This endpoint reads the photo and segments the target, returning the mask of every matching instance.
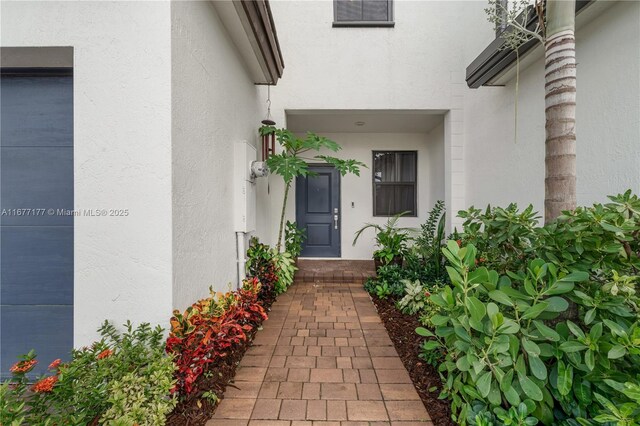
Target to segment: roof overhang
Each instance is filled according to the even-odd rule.
[[[275,85],[283,73],[284,64],[280,48],[275,25],[268,0],[212,0],[213,5],[234,44],[238,50],[255,84],[264,84]]]
[[[286,109],[286,127],[293,132],[303,134],[310,130],[319,133],[428,133],[444,122],[445,110],[381,110],[377,109],[343,110],[334,110],[328,109],[314,110],[306,109],[296,110]]]
[[[541,57],[540,48],[540,43],[537,39],[533,39],[521,45],[518,51],[505,47],[505,41],[500,37],[496,37],[479,56],[474,59],[466,69],[466,81],[469,88],[478,88],[482,86],[502,86],[513,77],[516,62],[519,55],[521,68],[522,69]],[[576,27],[583,25],[598,15],[605,8],[609,7],[612,2],[608,1],[584,0],[576,0]],[[522,13],[527,13],[527,28],[533,31],[536,27],[537,17],[534,10],[530,9]],[[510,31],[509,27],[504,31]]]

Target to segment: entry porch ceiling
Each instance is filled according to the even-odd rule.
[[[297,133],[303,133],[310,131],[317,133],[428,133],[444,121],[445,110],[286,110],[287,129]]]

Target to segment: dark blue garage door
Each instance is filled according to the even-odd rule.
[[[1,103],[0,182],[0,373],[5,378],[9,373],[9,368],[18,356],[32,349],[36,350],[40,362],[35,374],[44,372],[49,362],[56,358],[67,358],[73,343],[73,216],[64,213],[73,210],[73,78],[69,70],[30,70],[2,69],[0,99]]]

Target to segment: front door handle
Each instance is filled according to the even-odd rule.
[[[339,218],[338,214],[335,214],[334,217],[334,229],[337,230],[338,228],[338,222]]]

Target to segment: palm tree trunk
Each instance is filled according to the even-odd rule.
[[[548,0],[547,5],[547,30],[545,48],[545,111],[546,121],[545,125],[546,137],[545,164],[546,168],[545,185],[545,222],[550,222],[559,216],[563,210],[573,210],[576,206],[576,135],[575,131],[576,83],[575,38],[574,34],[575,22],[575,1],[559,0]]]

